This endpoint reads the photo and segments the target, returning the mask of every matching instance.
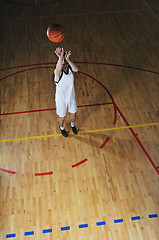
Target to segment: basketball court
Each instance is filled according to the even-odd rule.
[[[157,0],[114,0],[110,1],[106,0],[91,1],[87,0],[50,0],[46,1],[42,0],[2,0],[0,4],[1,14],[1,54],[0,77],[0,240],[9,239],[28,240],[157,240],[159,235],[159,95],[159,4]],[[74,73],[77,108],[76,126],[79,131],[77,135],[72,134],[69,124],[69,116],[68,112],[65,122],[65,127],[69,134],[69,138],[65,138],[60,134],[55,102],[55,84],[53,80],[53,71],[56,65],[57,57],[54,52],[56,47],[61,47],[72,52],[70,59],[78,66],[80,72]],[[65,31],[65,36],[61,43],[52,43],[47,36],[47,27],[54,23],[62,25]]]

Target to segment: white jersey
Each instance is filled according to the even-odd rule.
[[[65,115],[66,109],[68,107],[69,112],[76,112],[77,108],[75,98],[74,81],[74,76],[72,71],[69,66],[68,73],[67,75],[63,70],[58,82],[56,82],[56,90],[55,97],[57,114],[61,116]],[[75,106],[72,108],[73,104]]]

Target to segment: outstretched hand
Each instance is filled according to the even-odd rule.
[[[71,54],[71,51],[69,51],[65,53],[65,57],[66,61],[68,61]]]
[[[59,47],[57,49],[56,47],[55,54],[59,57],[63,57],[64,53],[64,49]]]

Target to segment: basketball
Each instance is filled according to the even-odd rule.
[[[63,27],[61,25],[57,24],[53,24],[49,26],[47,30],[47,37],[48,37],[50,41],[55,42],[57,43],[62,41],[64,38],[65,33]]]

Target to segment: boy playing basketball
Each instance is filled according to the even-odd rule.
[[[59,117],[59,122],[60,126],[59,127],[63,136],[68,138],[68,134],[63,126],[66,114],[66,113],[67,108],[70,115],[70,125],[74,134],[77,134],[77,130],[74,124],[75,123],[77,107],[75,98],[74,81],[74,77],[73,72],[78,72],[78,68],[77,67],[69,58],[71,54],[71,51],[66,52],[65,53],[63,48],[58,47],[57,49],[56,47],[55,54],[57,55],[58,59],[55,70],[54,71],[54,79],[56,86],[55,100],[56,102],[56,112]]]

